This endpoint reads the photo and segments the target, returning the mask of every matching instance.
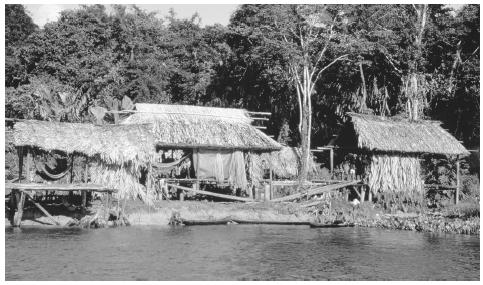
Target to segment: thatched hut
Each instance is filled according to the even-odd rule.
[[[368,185],[372,194],[389,192],[396,193],[404,192],[409,193],[422,193],[424,184],[421,174],[420,156],[425,155],[452,156],[462,156],[470,154],[459,141],[441,127],[441,123],[436,121],[410,121],[404,118],[384,117],[352,113],[347,113],[350,119],[344,127],[341,133],[335,141],[337,147],[348,153],[355,153],[364,158],[362,164],[364,168],[365,181]]]
[[[250,154],[269,152],[281,149],[281,145],[256,128],[251,124],[252,120],[246,110],[240,109],[177,105],[143,104],[136,104],[134,113],[122,121],[122,125],[152,123],[156,147],[161,152],[168,152],[172,150],[184,150],[181,158],[171,164],[179,163],[186,158],[191,158],[196,180],[214,181],[231,185],[237,188],[246,189],[251,179],[250,174],[247,180],[247,172],[250,173],[249,158]]]
[[[73,171],[75,157],[84,158],[85,163],[88,163],[88,175],[90,183],[99,184],[117,189],[119,198],[129,198],[138,197],[149,203],[150,198],[147,187],[140,182],[152,163],[155,159],[156,153],[154,146],[154,140],[149,125],[98,125],[74,123],[49,122],[45,121],[25,120],[15,124],[13,131],[13,144],[20,150],[20,154],[24,155],[26,148],[38,160],[44,155],[56,152],[70,158],[71,167]],[[34,161],[39,172],[47,172],[45,166]],[[70,175],[70,182],[74,181],[73,172]],[[32,181],[36,175],[27,175]],[[54,178],[61,179],[60,175]]]

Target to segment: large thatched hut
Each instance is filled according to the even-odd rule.
[[[41,158],[54,153],[66,158],[71,165],[70,182],[87,182],[84,176],[81,180],[81,175],[74,176],[73,171],[75,159],[79,157],[87,166],[89,182],[117,189],[119,198],[140,198],[146,202],[150,200],[148,190],[142,180],[148,180],[142,175],[146,175],[146,171],[155,159],[156,153],[150,126],[146,125],[99,125],[26,120],[15,123],[13,130],[13,143],[19,150],[19,155],[25,155],[27,149],[29,154],[34,156],[33,175],[26,175],[33,181],[36,175],[46,175],[52,183],[64,182],[62,174],[49,175],[49,168]]]
[[[240,109],[177,105],[145,104],[136,104],[132,114],[120,123],[124,125],[152,123],[157,150],[163,154],[165,166],[176,164],[180,165],[183,160],[189,160],[194,172],[193,179],[197,181],[214,181],[220,184],[228,184],[236,188],[247,189],[251,182],[250,155],[275,151],[281,149],[281,145],[256,128],[251,124],[252,120],[246,110]],[[168,153],[172,155],[172,150],[182,150],[181,154],[173,159],[167,159]]]
[[[405,118],[385,117],[352,113],[348,113],[349,120],[334,143],[342,152],[358,154],[363,168],[364,178],[369,187],[372,194],[389,192],[396,193],[411,193],[415,192],[422,193],[424,186],[424,182],[421,176],[421,166],[420,159],[421,155],[445,156],[462,156],[470,154],[459,141],[441,127],[441,123],[436,121],[411,121]]]

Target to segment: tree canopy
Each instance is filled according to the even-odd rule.
[[[232,15],[228,26],[201,26],[199,14],[183,20],[173,12],[165,18],[133,6],[114,5],[112,14],[102,5],[83,6],[77,9],[62,11],[58,20],[38,29],[22,5],[6,5],[6,65],[6,117],[30,118],[64,121],[94,121],[88,110],[95,105],[109,109],[121,108],[121,99],[130,98],[133,102],[174,103],[246,108],[250,110],[273,112],[267,131],[281,141],[293,146],[301,144],[300,107],[297,92],[302,91],[294,74],[304,72],[304,65],[312,76],[307,93],[312,112],[307,115],[311,119],[309,144],[313,146],[325,145],[339,130],[347,111],[366,112],[388,116],[408,116],[408,101],[416,95],[412,91],[416,85],[421,118],[438,120],[468,147],[479,146],[479,5],[465,5],[456,12],[443,5],[241,5]]]

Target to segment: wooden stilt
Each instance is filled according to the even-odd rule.
[[[369,190],[368,193],[368,201],[371,202],[372,202],[372,191]]]
[[[365,199],[365,195],[366,191],[365,186],[361,186],[360,194],[361,194],[360,198],[361,198],[360,202],[361,204],[363,203]]]
[[[460,165],[459,156],[457,156],[456,161],[456,187],[455,200],[455,204],[457,204],[459,203],[459,199],[460,181]]]
[[[14,216],[13,221],[13,226],[18,227],[20,227],[23,214],[23,209],[25,201],[25,194],[24,192],[20,192],[20,198],[18,201],[17,206],[17,210]]]

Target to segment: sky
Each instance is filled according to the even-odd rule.
[[[236,9],[238,5],[236,4],[160,4],[156,5],[152,4],[137,4],[137,6],[149,12],[156,11],[161,16],[167,15],[170,8],[173,8],[176,13],[177,17],[184,18],[190,18],[197,11],[201,18],[201,25],[211,25],[218,23],[226,26],[228,23],[231,15]],[[74,9],[79,7],[79,5],[73,4],[24,4],[33,20],[39,27],[43,27],[48,22],[56,21],[59,15],[60,11],[68,9]],[[105,5],[107,9],[105,10],[109,13],[111,9],[110,9],[109,5]]]
[[[230,17],[239,5],[237,4],[135,4],[148,12],[157,12],[161,17],[167,15],[170,8],[173,8],[179,18],[190,18],[197,11],[201,18],[201,26],[217,24],[218,23],[226,26],[229,22]],[[79,7],[81,5],[75,4],[24,4],[33,20],[39,27],[43,27],[48,22],[56,21],[59,15],[60,11],[68,9],[74,9]],[[450,4],[453,8],[458,9],[464,5],[458,4]],[[112,10],[109,5],[105,5],[108,13]]]

